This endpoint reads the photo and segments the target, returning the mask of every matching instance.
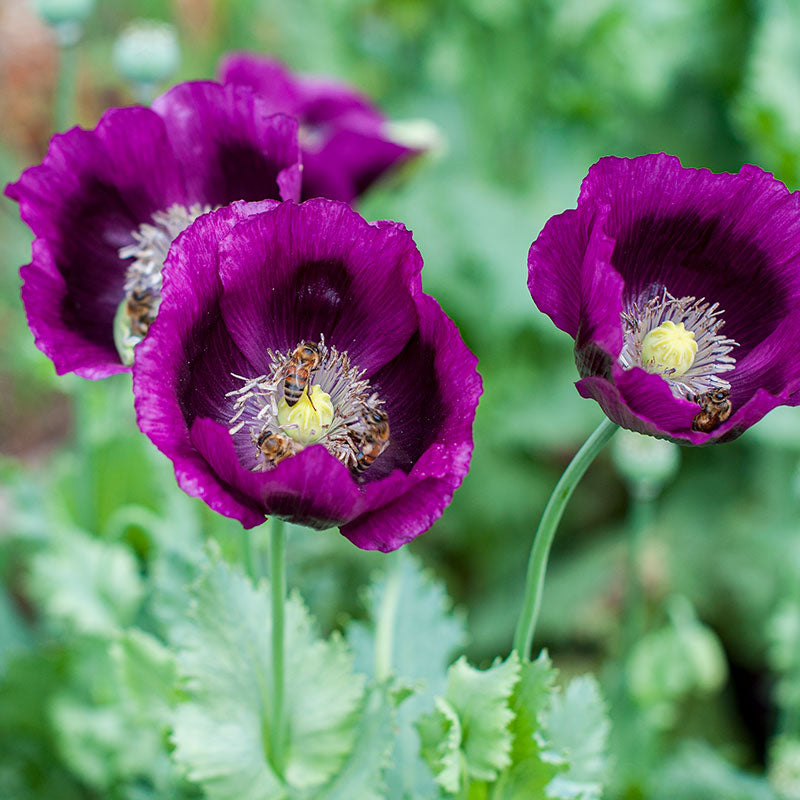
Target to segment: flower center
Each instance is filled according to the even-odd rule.
[[[642,341],[642,366],[650,373],[667,374],[675,378],[686,373],[691,367],[695,359],[698,347],[693,330],[687,330],[683,322],[676,323],[669,319],[649,332]]]
[[[128,265],[124,287],[125,295],[117,311],[114,322],[114,341],[123,364],[128,365],[133,364],[133,349],[144,337],[156,317],[161,300],[162,270],[172,241],[198,217],[212,210],[211,206],[197,203],[187,208],[178,204],[171,205],[166,211],[153,213],[153,224],[145,223],[131,234],[136,243],[121,248],[118,252],[121,259],[134,258],[133,262]]]
[[[358,477],[382,454],[389,442],[389,421],[381,400],[363,377],[363,371],[351,364],[348,354],[326,346],[323,336],[319,342],[302,341],[290,355],[269,351],[271,364],[268,373],[254,378],[233,376],[245,382],[241,388],[228,393],[232,399],[231,434],[241,445],[240,437],[245,429],[255,450],[253,460],[248,465],[253,471],[266,471],[313,444],[321,444]]]
[[[319,385],[314,385],[310,397],[306,386],[303,390],[301,397],[294,405],[290,406],[284,397],[279,401],[277,418],[281,427],[294,441],[304,444],[309,444],[318,441],[330,426],[334,417],[334,410],[330,395],[322,390]]]
[[[625,368],[642,367],[648,372],[661,375],[669,384],[675,396],[693,400],[716,389],[730,390],[730,383],[719,375],[734,369],[736,360],[728,354],[739,344],[720,333],[724,320],[718,303],[712,303],[689,296],[675,299],[663,286],[654,285],[630,303],[621,316],[624,340],[619,362]]]

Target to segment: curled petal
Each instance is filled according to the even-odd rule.
[[[359,492],[348,470],[320,445],[315,445],[292,457],[285,459],[269,472],[253,472],[243,467],[234,449],[232,438],[225,427],[205,419],[198,419],[191,428],[191,440],[213,471],[215,483],[228,487],[229,498],[211,507],[219,512],[238,519],[247,527],[252,527],[240,511],[236,496],[241,496],[248,506],[261,511],[260,520],[254,524],[264,521],[265,515],[274,515],[308,527],[324,529],[340,525],[354,516],[359,500]]]
[[[283,114],[272,114],[258,96],[242,87],[221,85],[211,82],[192,82],[178,85],[154,101],[152,109],[164,119],[172,148],[183,167],[190,201],[217,206],[240,200],[256,201],[269,197],[298,200],[300,191],[300,176],[296,120]]]
[[[112,340],[104,341],[104,335],[91,336],[92,330],[86,331],[80,330],[89,320],[84,321],[66,289],[64,276],[58,270],[46,239],[35,239],[32,245],[33,259],[31,264],[23,266],[20,272],[23,281],[21,293],[26,312],[28,324],[33,334],[36,346],[52,360],[58,374],[74,372],[82,377],[93,379],[103,378],[130,369],[120,363]]]
[[[320,197],[352,203],[374,183],[394,167],[421,152],[394,140],[387,134],[384,116],[365,96],[348,86],[325,79],[292,74],[287,68],[275,60],[245,53],[234,53],[225,57],[220,66],[220,76],[223,83],[249,87],[258,94],[272,113],[282,112],[296,117],[300,125],[303,166],[302,199]]]

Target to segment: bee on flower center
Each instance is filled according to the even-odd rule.
[[[257,454],[263,455],[266,462],[273,466],[277,465],[282,460],[294,454],[294,448],[292,440],[287,436],[282,433],[273,431],[269,429],[265,429],[257,436],[253,435],[252,437],[257,450]]]
[[[142,290],[135,288],[127,299],[125,309],[130,325],[130,335],[143,338],[147,333],[151,324],[155,320],[158,308],[158,299],[154,292],[148,289]]]
[[[694,417],[692,425],[693,430],[707,433],[712,431],[729,418],[732,412],[732,404],[729,398],[729,390],[720,388],[700,395],[690,398],[700,406],[700,412]]]
[[[711,303],[703,298],[673,296],[662,285],[654,284],[628,303],[621,316],[624,337],[619,362],[625,369],[642,368],[663,378],[675,396],[698,404],[699,411],[692,420],[692,431],[711,432],[731,416],[733,409],[730,399],[731,382],[723,376],[735,370],[736,360],[731,354],[739,344],[720,332],[725,322],[718,302]]]
[[[159,211],[152,215],[152,223],[142,223],[137,230],[131,231],[132,244],[126,245],[118,250],[119,257],[125,261],[132,259],[127,265],[124,287],[124,296],[118,308],[114,323],[114,341],[123,364],[130,365],[133,361],[133,349],[146,335],[157,314],[161,302],[162,270],[172,241],[198,217],[212,210],[210,205],[195,204],[187,208],[175,203],[165,211]]]
[[[283,385],[284,398],[288,406],[294,406],[301,397],[309,382],[311,373],[318,369],[321,360],[319,347],[315,342],[304,341],[292,352],[286,367],[287,372]]]
[[[360,481],[364,480],[363,474],[388,447],[390,436],[389,416],[378,393],[373,391],[363,370],[352,364],[347,353],[327,344],[321,333],[319,342],[301,341],[289,355],[268,350],[269,367],[265,374],[254,377],[231,374],[244,385],[228,392],[232,402],[229,433],[237,440],[243,428],[249,428],[249,439],[256,448],[255,461],[249,468],[260,472],[274,468],[283,459],[299,454],[309,446],[322,445]],[[314,376],[313,391],[311,385],[312,372]]]
[[[388,416],[382,409],[373,408],[368,411],[363,419],[364,430],[358,438],[357,443],[358,451],[356,456],[355,471],[359,474],[363,473],[385,449],[389,439],[389,429]]]

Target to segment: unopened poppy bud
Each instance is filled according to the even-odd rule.
[[[137,20],[125,28],[115,41],[113,49],[113,62],[115,67],[122,76],[133,83],[145,86],[152,86],[165,80],[176,71],[180,63],[180,49],[175,28],[168,23],[151,20]]]
[[[34,7],[37,14],[49,25],[56,26],[72,23],[82,23],[90,14],[94,7],[94,0],[35,0]]]
[[[661,490],[677,473],[680,461],[679,447],[673,443],[621,429],[613,440],[611,453],[614,466],[633,492],[643,495],[643,499],[655,497]]]

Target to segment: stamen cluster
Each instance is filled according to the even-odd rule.
[[[156,212],[152,217],[153,224],[143,223],[138,230],[131,233],[136,243],[119,249],[119,256],[123,259],[134,258],[133,262],[127,268],[124,287],[125,294],[124,309],[127,325],[127,333],[122,340],[120,349],[131,348],[144,338],[150,326],[155,319],[161,302],[162,272],[165,260],[171,244],[176,237],[201,215],[212,210],[212,206],[196,203],[187,208],[179,204],[173,204],[165,211]]]
[[[313,407],[318,395],[333,407],[333,416],[327,424],[328,414],[317,415],[318,430],[297,430],[298,424],[284,422],[286,405],[285,384],[295,365],[293,355],[269,350],[270,366],[268,374],[252,378],[235,375],[245,385],[225,395],[233,398],[230,433],[234,436],[247,427],[255,450],[252,471],[267,471],[284,459],[300,452],[310,444],[321,444],[356,475],[361,474],[387,446],[389,429],[387,416],[382,401],[363,377],[364,371],[351,363],[348,354],[326,345],[322,334],[316,347],[319,352],[319,363],[310,373],[299,403],[308,403]]]
[[[691,399],[716,389],[730,389],[730,383],[719,375],[735,368],[736,359],[728,355],[739,343],[720,334],[724,321],[719,305],[691,296],[676,298],[662,286],[653,286],[633,301],[621,314],[624,342],[619,358],[620,363],[626,370],[636,366],[655,371],[643,356],[643,345],[648,335],[666,323],[692,333],[696,351],[688,367],[666,366],[657,370],[668,382],[675,396]]]

